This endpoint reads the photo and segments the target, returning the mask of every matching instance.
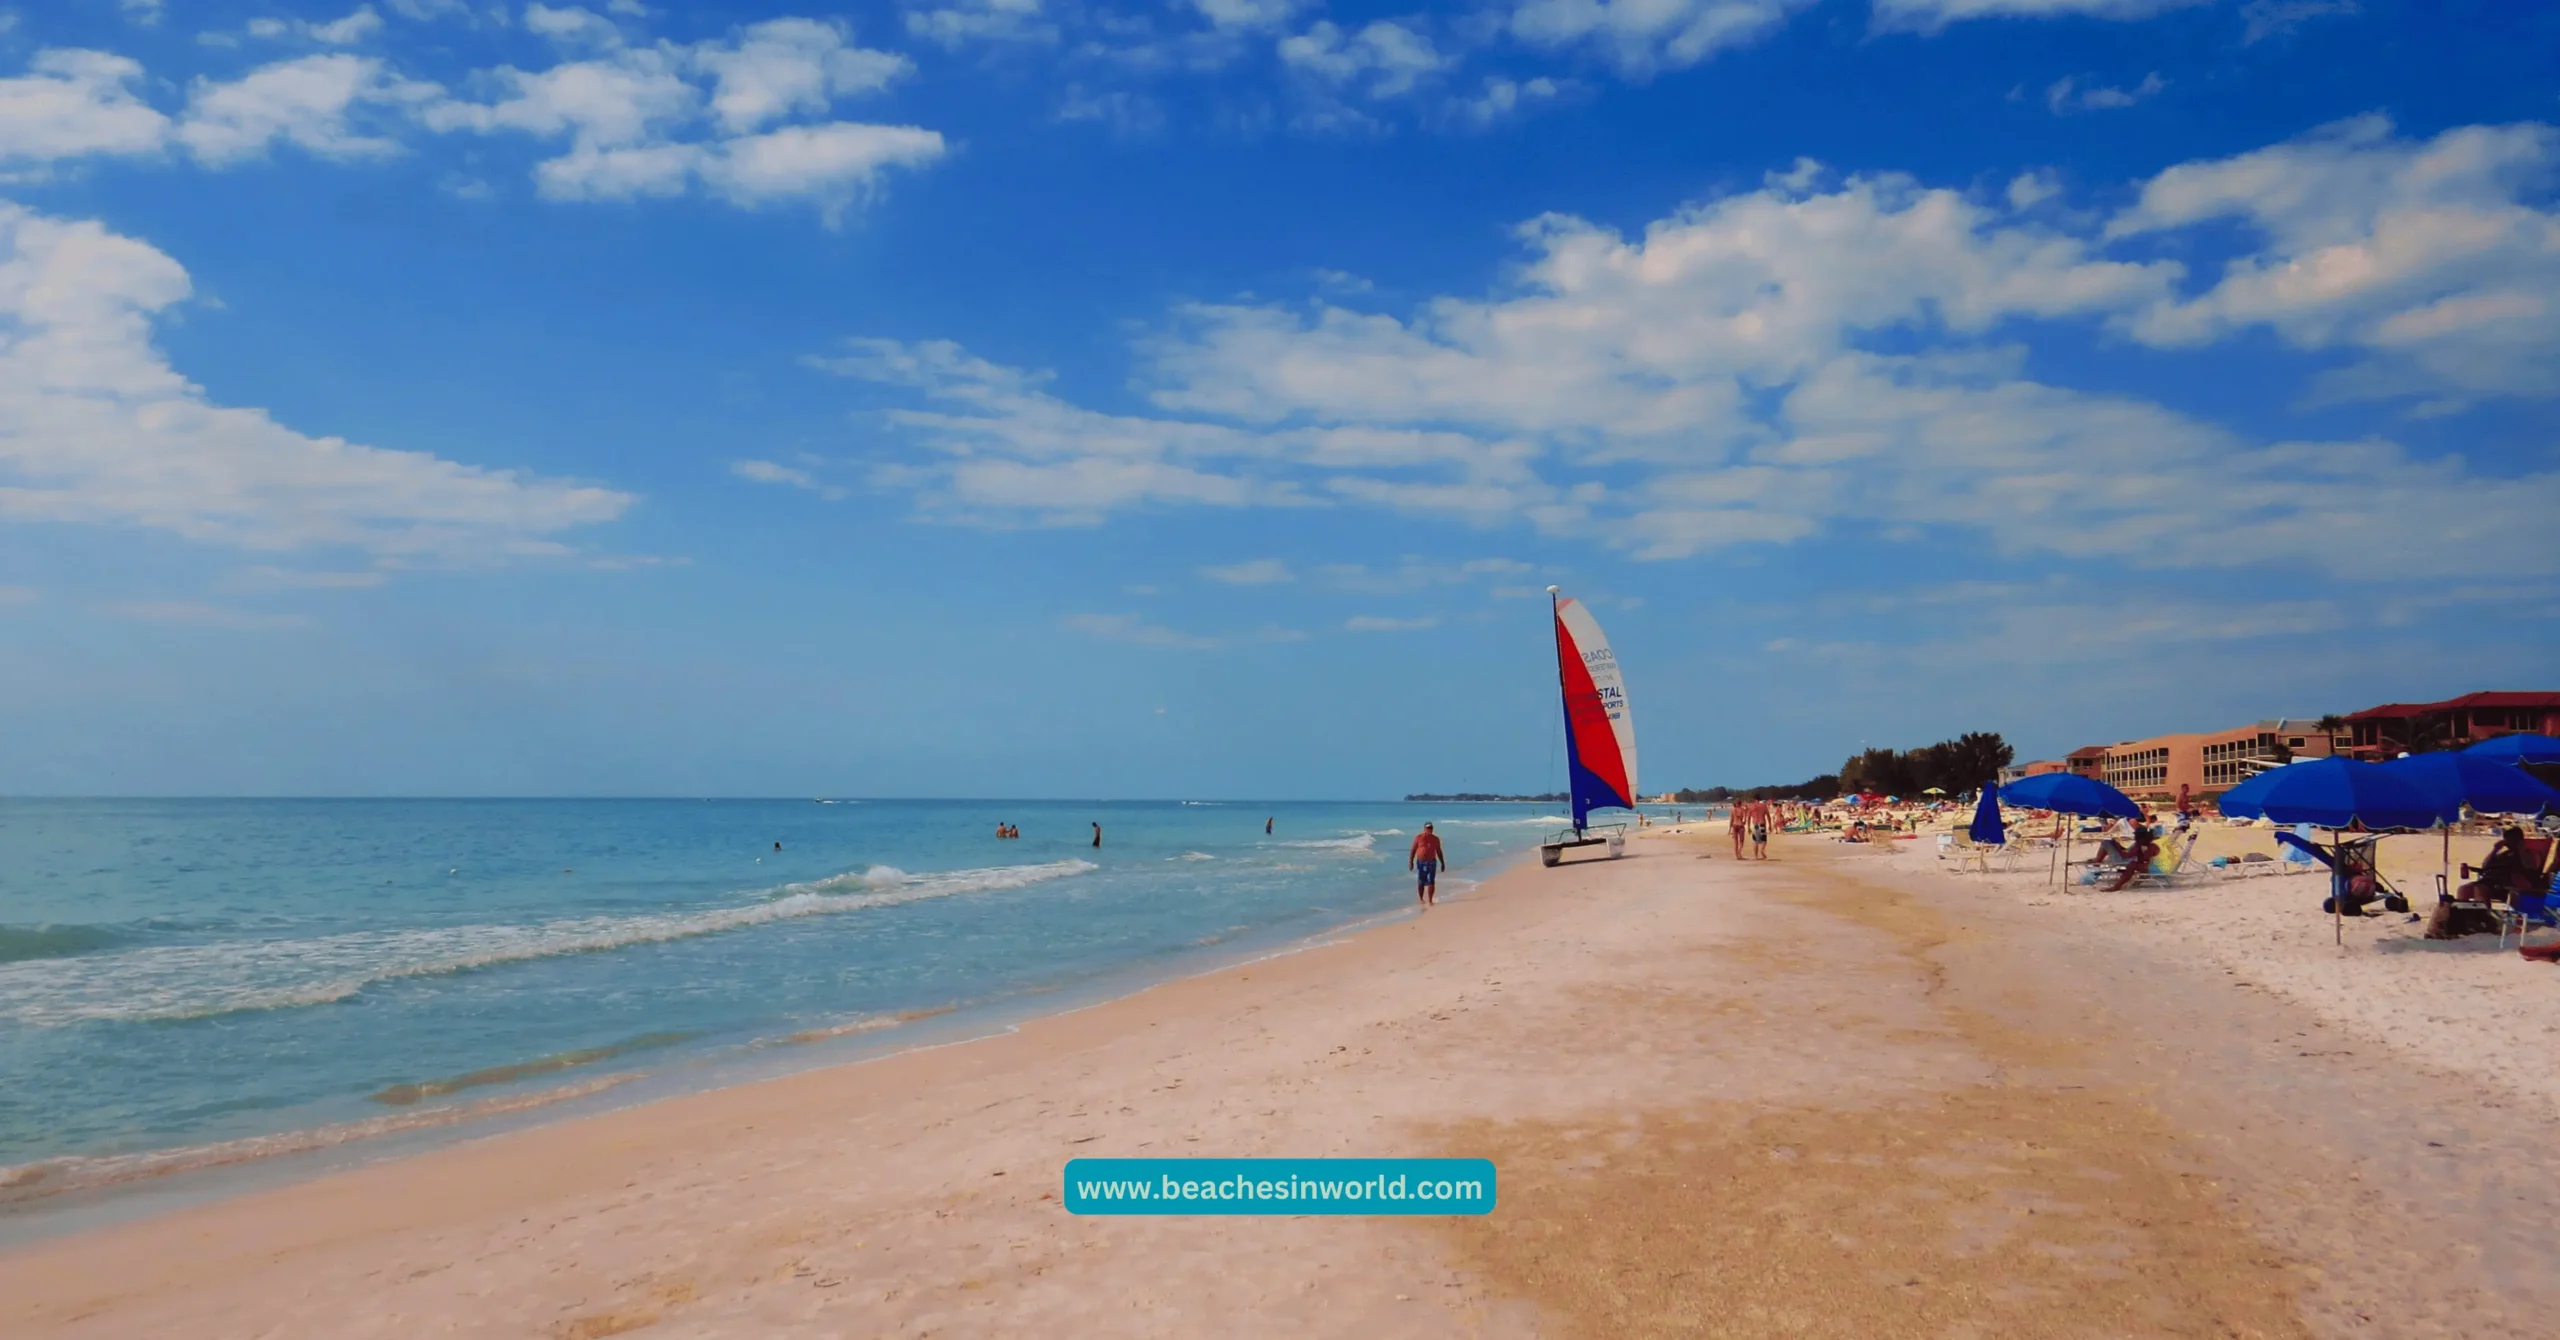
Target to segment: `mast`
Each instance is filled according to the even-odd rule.
[[[1550,632],[1555,641],[1560,706],[1562,711],[1567,769],[1567,791],[1573,829],[1578,837],[1584,832],[1587,814],[1580,789],[1575,783],[1575,771],[1578,761],[1576,742],[1572,726],[1570,690],[1565,668],[1566,642],[1562,632],[1559,585],[1551,585],[1545,589],[1550,596],[1551,612]]]

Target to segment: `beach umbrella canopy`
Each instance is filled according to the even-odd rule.
[[[2262,772],[2221,795],[2220,807],[2225,816],[2262,817],[2281,824],[2305,823],[2338,830],[2359,823],[2370,829],[2422,829],[2458,818],[2458,808],[2435,800],[2415,782],[2380,765],[2332,757],[2285,765]]]
[[[2483,758],[2470,753],[2439,752],[2405,757],[2380,764],[2381,768],[2411,781],[2447,812],[2457,814],[2463,804],[2480,813],[2534,814],[2560,807],[2560,793],[2517,767]]]
[[[2083,816],[2107,816],[2138,818],[2141,810],[2126,794],[2102,781],[2066,772],[2037,775],[2000,787],[1997,795],[2009,804]]]
[[[2560,764],[2560,738],[2542,734],[2519,733],[2498,736],[2473,745],[2463,751],[2463,755],[2508,764]]]
[[[1922,795],[1941,796],[1947,794],[1943,789],[1932,787],[1923,790]]]
[[[2005,833],[1997,794],[1991,787],[1984,787],[1967,833],[1975,843],[1986,845],[2001,845],[2005,843]]]

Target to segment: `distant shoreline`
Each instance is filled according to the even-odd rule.
[[[1408,803],[1426,802],[1441,803],[1566,803],[1568,796],[1561,793],[1541,795],[1500,795],[1485,793],[1461,793],[1447,794],[1417,793],[1404,796],[1403,800]]]

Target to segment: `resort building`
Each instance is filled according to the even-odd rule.
[[[2136,799],[2173,802],[2183,788],[2191,797],[2202,798],[2223,792],[2261,771],[2298,759],[2325,757],[2331,752],[2331,738],[2308,719],[2279,718],[2212,733],[2167,735],[2113,745],[2104,749],[2101,778]]]
[[[2403,753],[2461,748],[2503,734],[2518,732],[2560,734],[2560,692],[2479,692],[2440,702],[2417,704],[2386,704],[2346,716],[2346,753],[2367,760],[2387,759]]]
[[[2062,769],[2081,776],[2103,779],[2110,747],[2101,745],[2092,745],[2073,750],[2064,759]]]

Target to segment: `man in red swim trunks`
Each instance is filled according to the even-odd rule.
[[[1436,873],[1446,863],[1443,847],[1431,824],[1427,822],[1414,839],[1409,850],[1408,866],[1417,873],[1417,897],[1426,909],[1436,904]]]

